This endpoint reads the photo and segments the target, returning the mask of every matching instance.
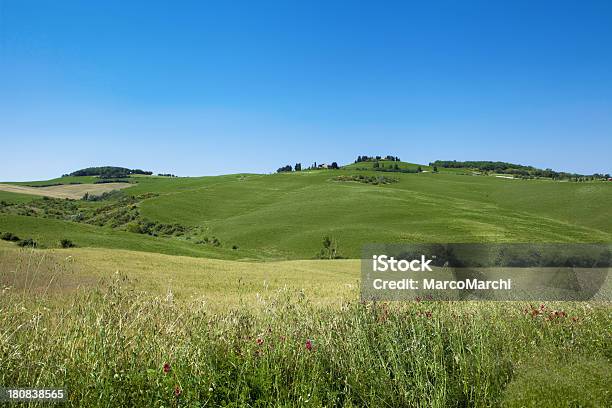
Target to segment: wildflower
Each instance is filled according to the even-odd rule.
[[[307,350],[310,351],[311,351],[313,346],[312,345],[312,341],[309,339],[307,339],[306,344],[306,346],[305,344]]]
[[[256,341],[257,345],[260,346],[264,343],[264,340],[261,338],[257,338]]]
[[[171,368],[170,364],[169,363],[165,363],[163,366],[163,372],[166,374],[170,372]]]
[[[177,385],[176,384],[174,391],[175,396],[178,397],[179,397],[182,391],[181,390],[179,386]]]

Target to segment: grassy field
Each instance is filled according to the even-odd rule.
[[[69,389],[68,406],[366,406],[370,407],[559,406],[603,407],[612,405],[612,313],[609,303],[441,302],[359,303],[360,253],[363,243],[381,242],[612,242],[612,183],[506,179],[472,175],[461,169],[413,174],[360,170],[370,163],[358,163],[343,169],[266,175],[247,174],[186,178],[132,176],[132,187],[87,201],[46,198],[0,191],[0,236],[35,240],[38,248],[21,249],[14,243],[0,240],[0,383],[15,386],[60,386]],[[317,260],[325,236],[333,236],[344,259]],[[64,178],[52,183],[75,183],[82,178]],[[388,177],[389,184],[375,184],[379,176]],[[77,247],[61,249],[63,239]],[[399,163],[402,168],[414,169],[418,165]]]
[[[0,299],[0,383],[16,386],[59,386],[68,388],[68,406],[349,406],[463,406],[552,407],[565,406],[602,407],[611,405],[610,385],[612,381],[612,315],[608,304],[591,303],[552,303],[543,305],[518,302],[487,303],[418,301],[392,304],[358,303],[356,261],[293,261],[257,263],[202,259],[106,249],[18,250],[4,243],[0,248],[2,293]]]
[[[318,251],[322,235],[331,234],[339,240],[341,252],[348,257],[358,257],[361,245],[366,242],[524,242],[609,241],[612,228],[606,201],[612,199],[612,188],[601,183],[586,186],[574,184],[531,180],[520,181],[449,174],[394,174],[400,181],[395,184],[380,186],[332,181],[335,174],[350,174],[349,171],[320,171],[266,176],[252,176],[179,193],[163,195],[143,202],[142,209],[145,216],[164,221],[194,225],[206,220],[206,225],[224,241],[235,242],[242,247],[255,247],[263,253],[279,253],[287,257],[311,257]]]
[[[86,193],[89,194],[98,195],[115,190],[126,188],[132,185],[128,183],[106,183],[102,184],[70,184],[41,187],[35,187],[11,184],[0,184],[0,190],[7,192],[11,192],[21,194],[26,194],[58,198],[81,199]]]
[[[0,271],[4,279],[1,284],[19,289],[25,288],[37,293],[45,291],[51,296],[61,298],[79,287],[89,290],[94,289],[103,281],[113,279],[117,273],[128,276],[136,289],[157,295],[165,295],[170,291],[176,300],[186,300],[196,298],[206,299],[211,309],[226,311],[243,303],[255,302],[258,294],[269,293],[288,287],[296,291],[301,291],[317,304],[338,304],[347,299],[356,300],[358,295],[360,260],[301,260],[270,262],[255,262],[196,258],[188,256],[172,256],[161,254],[114,249],[80,248],[45,250],[18,249],[7,243],[0,241]],[[23,270],[25,261],[36,266],[30,276],[15,275],[14,271]]]

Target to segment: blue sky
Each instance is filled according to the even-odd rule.
[[[239,172],[270,172],[284,164],[338,161],[343,164],[362,154],[396,154],[406,161],[425,163],[438,159],[499,160],[585,173],[612,171],[612,2],[576,1],[465,1],[431,2],[338,1],[100,2],[0,0],[0,180],[46,179],[90,165],[120,165],[190,176]]]

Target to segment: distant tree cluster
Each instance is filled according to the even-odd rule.
[[[362,156],[358,156],[356,160],[355,159],[355,163],[365,162],[380,161],[382,160],[387,161],[401,161],[400,158],[396,156],[388,155],[384,157],[380,156],[369,156],[366,155]]]
[[[158,173],[157,176],[168,177],[177,177],[176,175],[169,173]]]
[[[609,175],[596,173],[592,175],[584,175],[580,174],[554,171],[551,169],[539,169],[532,166],[527,166],[505,162],[493,161],[444,161],[438,160],[429,164],[432,166],[446,168],[465,168],[474,169],[486,172],[502,173],[524,178],[535,178],[568,179],[574,181],[583,181],[609,178]]]
[[[334,169],[339,169],[338,163],[334,161],[330,164],[324,164],[326,163],[318,164],[315,161],[309,168],[308,166],[307,170]],[[294,167],[288,165],[281,167],[277,169],[277,173],[297,171],[302,171],[302,163],[296,163]]]
[[[78,170],[67,175],[65,174],[62,176],[97,176],[101,178],[125,178],[135,174],[146,175],[151,175],[154,173],[150,171],[146,171],[139,169],[130,169],[121,167],[107,166],[101,167],[92,167]]]
[[[396,163],[388,167],[385,167],[384,164],[378,162],[374,162],[372,170],[377,171],[387,172],[408,173],[420,173],[423,171],[420,165],[418,167],[414,169],[404,168],[400,168],[398,164]],[[366,170],[368,169],[363,169]]]
[[[291,165],[287,165],[282,167],[281,167],[277,169],[277,173],[288,172],[294,171]]]

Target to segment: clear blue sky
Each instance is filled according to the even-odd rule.
[[[406,161],[425,163],[438,159],[499,160],[585,173],[612,171],[612,1],[456,1],[442,2],[276,1],[160,2],[108,1],[96,2],[0,0],[0,180],[46,179],[90,165],[119,165],[189,176],[236,172],[269,172],[284,164],[338,161],[343,164],[362,154],[396,154]]]

